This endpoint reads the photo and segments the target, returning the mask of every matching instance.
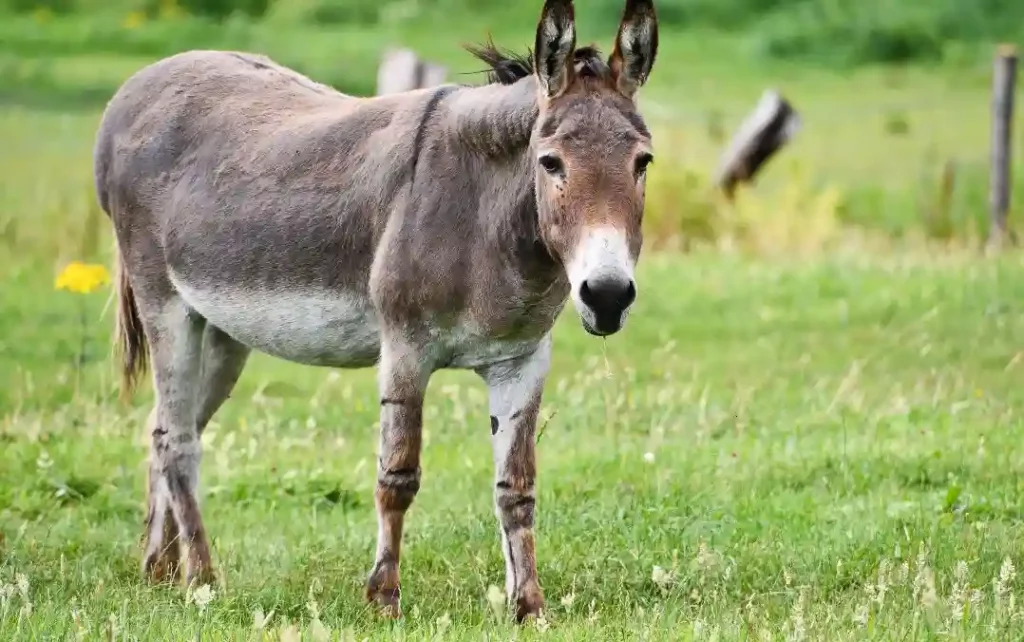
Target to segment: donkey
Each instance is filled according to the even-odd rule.
[[[372,98],[347,96],[256,54],[193,50],[158,61],[131,76],[110,100],[99,127],[93,156],[98,199],[115,229],[118,308],[115,331],[125,395],[151,365],[156,402],[148,421],[151,441],[142,572],[152,581],[176,581],[185,547],[185,583],[210,583],[215,578],[197,494],[201,434],[231,392],[252,349],[302,364],[347,368],[378,367],[380,434],[375,503],[379,529],[375,559],[366,584],[366,598],[392,617],[400,617],[399,563],[404,517],[419,488],[423,396],[432,372],[445,368],[473,369],[488,386],[495,475],[495,501],[506,568],[506,593],[519,622],[544,608],[535,560],[535,428],[551,352],[551,329],[570,297],[586,332],[602,337],[620,331],[637,294],[633,273],[641,250],[646,170],[652,159],[651,136],[636,107],[636,95],[652,69],[659,39],[653,0],[626,0],[612,55],[605,62],[594,47],[577,48],[573,1],[545,0],[532,55],[517,57],[489,45],[467,48],[490,67],[488,83],[476,87],[451,84]]]

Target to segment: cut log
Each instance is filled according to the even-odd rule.
[[[799,130],[802,124],[799,114],[776,90],[766,90],[753,111],[742,123],[722,156],[716,181],[719,187],[729,199],[733,198],[737,185],[742,182],[751,183],[754,177],[770,158],[778,152]]]
[[[390,94],[439,85],[444,82],[447,75],[446,67],[420,59],[414,51],[407,49],[390,49],[384,52],[377,76],[377,95],[383,95]]]

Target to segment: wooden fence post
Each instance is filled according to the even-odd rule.
[[[1016,48],[1011,45],[1003,45],[998,48],[994,62],[992,88],[991,163],[989,193],[990,219],[989,247],[999,247],[1008,241],[1012,244],[1016,243],[1015,234],[1009,229],[1008,220],[1012,180],[1011,167],[1012,129],[1017,58]]]
[[[409,49],[390,49],[385,51],[378,69],[376,95],[383,95],[396,93],[444,84],[447,74],[447,68],[438,64],[423,60],[413,51]]]
[[[753,111],[742,123],[721,158],[716,183],[728,199],[732,200],[737,185],[742,182],[750,182],[761,167],[791,139],[801,127],[801,119],[790,103],[774,90],[766,90]]]

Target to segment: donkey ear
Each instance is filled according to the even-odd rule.
[[[632,99],[640,87],[646,82],[655,61],[658,44],[658,26],[653,0],[627,0],[616,39],[614,50],[609,60],[609,67],[618,90],[627,97]]]
[[[534,51],[534,66],[542,91],[549,99],[559,95],[569,87],[573,71],[572,60],[576,40],[575,31],[574,9],[572,0],[546,0],[537,29]]]

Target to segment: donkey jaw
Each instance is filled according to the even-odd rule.
[[[628,241],[624,231],[611,227],[585,229],[566,268],[571,286],[571,297],[585,331],[594,336],[608,336],[622,330],[636,296],[636,286],[634,278],[634,261],[630,253]]]

